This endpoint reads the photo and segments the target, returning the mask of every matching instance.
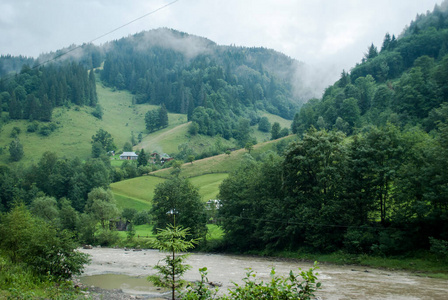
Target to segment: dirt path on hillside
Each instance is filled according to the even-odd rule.
[[[151,145],[155,145],[161,147],[159,144],[159,142],[165,138],[165,137],[173,132],[189,125],[192,122],[188,122],[177,126],[162,133],[156,137],[151,139],[146,140],[136,146],[136,150],[137,148],[139,150],[143,148],[145,149]]]

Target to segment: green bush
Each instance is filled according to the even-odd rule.
[[[35,132],[37,131],[39,127],[39,123],[36,121],[33,122],[27,126],[27,132],[31,132],[29,133]]]
[[[21,133],[21,129],[17,127],[13,127],[12,131],[11,129],[10,137],[13,138],[17,138],[17,136]]]
[[[148,224],[150,220],[150,218],[149,211],[143,210],[144,211],[140,211],[135,214],[133,219],[134,221],[134,225],[141,225]]]
[[[430,247],[430,251],[435,254],[439,258],[447,260],[448,258],[448,241],[443,240],[439,240],[432,237],[429,237]]]
[[[377,241],[374,231],[370,228],[366,227],[364,228],[349,228],[344,236],[344,247],[348,253],[356,254],[361,253],[367,253],[371,250],[371,246]]]
[[[88,262],[88,255],[75,251],[77,245],[74,241],[72,234],[65,230],[61,231],[42,220],[38,218],[33,217],[23,204],[16,206],[8,213],[2,217],[0,225],[0,235],[2,238],[0,241],[0,250],[14,263],[21,263],[32,268],[33,272],[37,275],[50,277],[52,280],[57,281],[68,279],[73,275],[80,274],[84,268],[84,264]]]
[[[256,275],[253,271],[249,269],[241,285],[234,283],[235,288],[228,290],[229,294],[218,298],[215,297],[218,291],[217,289],[211,289],[208,287],[207,268],[203,268],[199,270],[201,274],[201,282],[191,283],[187,286],[187,290],[181,295],[181,299],[186,300],[228,299],[293,299],[306,300],[315,298],[314,293],[320,288],[321,283],[316,281],[318,273],[314,272],[318,268],[316,262],[314,266],[307,271],[301,271],[298,275],[291,271],[287,277],[277,276],[274,267],[271,271],[270,276],[270,281],[266,282],[256,280]]]
[[[117,232],[112,230],[105,229],[101,229],[96,235],[96,240],[99,245],[104,246],[111,246],[115,244],[119,241],[119,237]]]

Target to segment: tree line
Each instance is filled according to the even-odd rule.
[[[303,247],[319,251],[332,252],[342,249],[351,253],[368,253],[386,255],[402,253],[419,249],[428,249],[438,241],[448,240],[448,206],[446,186],[448,181],[445,171],[447,167],[447,128],[448,107],[444,106],[440,111],[445,121],[439,124],[436,137],[416,128],[403,131],[391,124],[381,127],[371,126],[348,138],[343,132],[311,129],[305,132],[302,139],[291,144],[283,156],[268,152],[257,160],[248,155],[239,169],[232,173],[221,185],[219,196],[222,205],[219,212],[228,245],[242,251],[255,250],[292,250]]]
[[[52,65],[43,66],[36,68],[31,68],[24,64],[19,74],[3,77],[0,82],[0,102],[2,110],[9,112],[9,119],[24,119],[32,121],[36,120],[48,122],[51,121],[52,113],[53,108],[72,104],[83,106],[84,105],[95,107],[98,102],[96,91],[96,86],[95,77],[93,69],[89,71],[84,68],[81,64],[75,63],[67,63],[56,66]]]

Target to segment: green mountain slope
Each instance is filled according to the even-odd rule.
[[[321,129],[338,129],[350,135],[366,125],[384,126],[387,122],[401,127],[420,126],[429,132],[435,128],[440,119],[438,109],[447,103],[448,95],[447,85],[448,81],[448,18],[447,1],[441,6],[436,6],[434,12],[418,16],[399,38],[386,33],[382,46],[378,47],[371,45],[362,61],[348,72],[343,71],[340,80],[325,90],[322,99],[310,101],[304,105],[296,116],[293,128],[294,132],[302,133],[312,126]]]
[[[181,168],[181,176],[188,177],[192,184],[198,187],[201,196],[204,202],[210,199],[215,199],[219,191],[219,186],[224,179],[234,170],[240,165],[246,150],[241,149],[232,152],[230,155],[223,154],[183,164]],[[139,210],[150,208],[155,188],[158,184],[170,177],[171,168],[154,172],[149,176],[143,176],[113,183],[111,184],[111,188],[114,193],[120,207],[124,207],[135,208]],[[282,149],[297,137],[289,136],[278,140],[261,143],[255,146],[251,153],[255,157],[262,155],[267,152],[271,151],[275,152]]]
[[[72,157],[76,156],[82,159],[90,158],[91,152],[91,139],[98,129],[102,128],[111,134],[117,146],[121,148],[124,143],[130,140],[132,130],[136,136],[145,130],[144,115],[148,110],[155,108],[155,106],[147,105],[132,106],[132,98],[130,94],[126,92],[113,92],[110,88],[105,88],[97,84],[98,100],[103,108],[104,114],[102,120],[97,119],[91,114],[93,108],[85,106],[81,107],[77,106],[54,108],[52,123],[57,127],[54,131],[47,136],[43,136],[37,132],[27,132],[27,127],[32,123],[23,120],[11,121],[6,124],[1,128],[0,137],[0,145],[3,149],[3,153],[0,156],[0,162],[4,164],[9,163],[9,155],[7,147],[14,138],[9,136],[14,127],[20,128],[21,132],[18,137],[24,148],[25,155],[21,161],[23,163],[35,162],[41,157],[44,152],[49,151],[56,152],[61,157]],[[39,127],[47,126],[47,123],[39,123]],[[172,116],[174,120],[179,116]]]

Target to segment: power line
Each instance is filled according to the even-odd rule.
[[[32,69],[35,69],[46,64],[50,62],[52,62],[78,49],[83,47],[86,44],[90,44],[98,40],[131,24],[139,20],[151,15],[172,5],[179,1],[180,0],[174,0],[154,10],[143,15],[124,24],[112,30],[93,39],[88,42],[70,49],[47,60],[32,67]],[[6,77],[9,77],[5,75],[2,79]]]
[[[171,2],[148,13],[131,21],[112,30],[90,41],[89,43],[93,43],[93,42],[106,36],[116,31],[133,23],[137,21],[155,13],[165,8],[174,4],[180,0],[175,0]]]

